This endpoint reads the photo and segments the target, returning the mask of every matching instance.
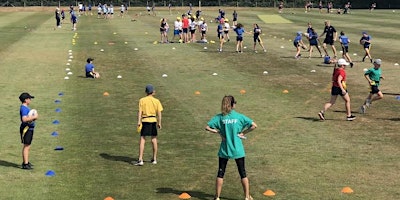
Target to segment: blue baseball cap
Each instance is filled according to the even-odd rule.
[[[145,92],[148,94],[150,94],[154,92],[154,88],[153,85],[149,84],[147,86],[146,84]]]

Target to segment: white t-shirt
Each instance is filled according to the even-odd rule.
[[[180,21],[175,21],[174,24],[174,30],[182,30],[182,22]]]
[[[230,26],[229,23],[225,23],[224,26],[224,31],[229,31],[230,30]]]

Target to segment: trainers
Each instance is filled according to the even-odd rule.
[[[325,120],[324,113],[323,112],[319,112],[318,115],[321,120]]]
[[[25,164],[23,163],[21,168],[25,170],[32,170],[33,169],[31,165],[28,163],[29,164]]]
[[[151,161],[152,164],[157,164],[157,161],[153,159]]]
[[[347,119],[347,121],[352,121],[357,118],[355,117],[357,116],[350,115],[352,116],[348,116]]]
[[[219,197],[215,197],[214,200],[220,200],[220,198]]]
[[[249,196],[249,198],[245,198],[245,200],[253,200],[252,196]]]
[[[360,112],[361,114],[365,114],[366,108],[365,104],[364,106],[363,104],[360,108]]]
[[[365,62],[365,58],[367,57],[363,57],[362,62]]]
[[[350,62],[350,67],[352,68],[354,64],[352,63],[354,62]]]
[[[143,166],[144,162],[143,164],[143,160],[139,160],[135,162],[132,162],[133,165],[138,166]]]

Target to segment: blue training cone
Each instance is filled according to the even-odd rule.
[[[55,111],[56,112],[58,113],[61,112],[61,108],[56,108]]]
[[[61,100],[60,100],[56,99],[58,100],[53,101],[57,104],[61,103]]]
[[[55,136],[54,137],[58,136],[58,132],[55,131],[51,133],[51,136]]]
[[[62,96],[65,94],[62,92],[61,92],[57,95]]]
[[[55,120],[51,123],[55,124],[59,124],[60,122],[57,120]]]
[[[55,176],[55,172],[52,170],[48,170],[45,174],[46,176],[51,177]]]

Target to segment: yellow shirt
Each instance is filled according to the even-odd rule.
[[[147,95],[149,96],[144,97],[139,100],[139,111],[143,112],[142,113],[142,122],[157,122],[157,113],[162,111],[163,109],[163,108],[160,101],[156,98],[155,98],[151,95]]]

